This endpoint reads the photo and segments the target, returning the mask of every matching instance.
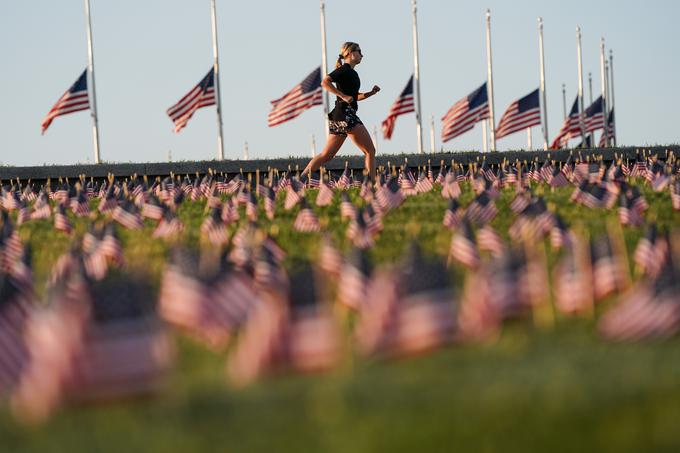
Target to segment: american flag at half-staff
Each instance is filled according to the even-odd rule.
[[[608,120],[608,134],[602,133],[598,145],[599,149],[606,146],[606,140],[608,136],[611,143],[613,143],[614,135],[615,131],[614,126],[615,119],[614,118],[614,111],[613,109],[609,111]]]
[[[593,132],[599,129],[604,129],[605,123],[603,108],[603,100],[601,96],[600,96],[586,109],[584,113],[585,118],[584,119],[586,130],[586,132]]]
[[[580,136],[581,132],[580,125],[580,120],[578,95],[573,104],[569,114],[565,120],[562,127],[550,147],[552,149],[556,149],[563,148],[567,143],[570,138]]]
[[[176,133],[180,132],[186,125],[196,110],[200,108],[215,105],[216,102],[214,78],[214,66],[201,81],[188,93],[175,104],[167,110],[167,114],[169,115],[175,126],[173,131]]]
[[[59,99],[46,116],[42,123],[41,133],[44,134],[47,129],[56,117],[79,111],[86,110],[90,108],[87,84],[87,68],[79,77],[76,81]]]
[[[268,115],[268,126],[272,127],[293,119],[300,115],[303,111],[317,105],[322,105],[321,68],[317,67],[305,79],[282,97],[271,102],[272,108]]]
[[[521,131],[527,128],[541,124],[541,112],[539,98],[539,90],[537,89],[529,94],[515,101],[511,104],[503,115],[496,130],[496,140],[516,132]]]
[[[382,131],[385,139],[391,139],[392,133],[393,133],[397,117],[404,114],[410,113],[415,111],[413,87],[413,74],[409,79],[405,87],[397,99],[391,107],[387,118],[382,123]]]
[[[475,123],[485,119],[489,118],[489,108],[487,88],[486,82],[470,94],[457,102],[453,105],[442,119],[443,124],[441,136],[444,143],[472,129]]]

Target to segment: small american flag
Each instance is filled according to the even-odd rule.
[[[316,206],[327,206],[332,204],[334,194],[332,189],[325,182],[321,181],[319,185],[319,190],[316,199]]]
[[[294,230],[307,233],[316,232],[320,231],[320,226],[317,218],[313,211],[309,206],[305,198],[303,197],[300,203],[301,207],[300,211],[297,216],[293,226]]]
[[[59,204],[55,206],[54,219],[54,228],[59,231],[69,234],[72,232],[72,227],[70,222],[62,205]]]
[[[541,114],[539,98],[539,90],[537,89],[529,94],[515,101],[511,104],[503,115],[496,130],[496,140],[519,131],[541,124]]]
[[[453,235],[448,257],[455,259],[467,267],[473,269],[477,268],[480,260],[476,242],[472,229],[468,221],[463,221],[459,227],[458,231]]]
[[[56,117],[79,111],[85,110],[90,108],[87,86],[87,68],[79,77],[73,85],[65,92],[48,113],[42,123],[42,128],[41,133],[44,134],[47,129]]]
[[[390,140],[393,133],[397,117],[404,114],[410,113],[415,111],[413,87],[413,74],[409,79],[405,87],[397,99],[391,107],[387,118],[382,123],[382,130],[384,138]]]
[[[214,85],[214,67],[209,70],[205,77],[188,93],[175,104],[167,110],[167,113],[175,125],[174,132],[177,133],[186,126],[189,120],[198,109],[216,104],[216,99]]]
[[[221,246],[227,243],[229,239],[229,233],[221,218],[221,212],[219,208],[213,208],[210,213],[203,222],[200,228],[201,232],[208,240],[212,244],[216,246]]]
[[[366,299],[367,293],[367,289],[371,274],[372,269],[366,252],[359,247],[351,253],[349,258],[344,264],[338,280],[338,302],[347,307],[356,311],[360,310],[362,302]]]
[[[485,119],[489,118],[489,109],[487,89],[486,81],[484,84],[467,96],[457,102],[453,105],[442,119],[443,122],[441,136],[444,143],[472,129],[476,123]]]
[[[680,306],[677,299],[677,288],[667,284],[659,288],[655,288],[647,283],[641,283],[624,297],[613,309],[603,315],[598,326],[601,334],[610,339],[631,341],[636,340],[662,338],[668,338],[677,333],[680,328]]]
[[[489,225],[486,225],[480,229],[477,234],[477,239],[480,250],[485,250],[489,252],[494,256],[501,256],[505,251],[505,245],[499,234]]]
[[[28,360],[28,354],[24,337],[24,328],[31,311],[30,301],[25,296],[10,274],[0,271],[0,399],[4,399],[17,383]]]
[[[464,214],[457,200],[453,198],[450,198],[448,206],[445,212],[442,224],[445,228],[453,230],[453,229],[457,228],[464,216]]]
[[[293,119],[300,115],[303,111],[317,105],[322,105],[321,70],[320,66],[311,72],[305,79],[282,97],[271,102],[273,108],[268,115],[268,126],[272,127]]]

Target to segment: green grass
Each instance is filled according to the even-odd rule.
[[[191,341],[179,340],[178,367],[161,398],[65,409],[41,427],[22,427],[0,410],[0,450],[5,451],[288,451],[292,452],[403,451],[678,451],[680,439],[680,340],[615,345],[597,337],[592,320],[558,317],[553,329],[539,329],[527,321],[508,324],[496,342],[454,347],[408,361],[382,362],[349,357],[334,373],[313,376],[275,375],[244,389],[231,389],[223,372],[226,355],[209,353]],[[385,218],[385,229],[370,255],[377,264],[398,261],[411,239],[416,239],[427,253],[445,257],[452,235],[440,226],[446,203],[436,192],[412,198]],[[153,226],[148,222],[143,231],[120,231],[129,267],[147,272],[150,280],[157,286],[168,245],[149,238]],[[21,236],[32,244],[36,280],[43,283],[57,257],[69,248],[70,239],[53,232],[50,224],[40,221],[21,226]],[[593,211],[569,203],[570,189],[543,193],[549,204],[571,224],[580,223],[595,235],[604,231],[608,218],[616,217],[616,211]],[[314,253],[320,236],[296,233],[290,229],[297,211],[277,211],[278,240],[290,253],[288,264]],[[680,214],[672,210],[668,195],[644,191],[660,227],[680,226]],[[199,247],[198,228],[203,217],[204,203],[185,203],[178,214],[187,225],[185,243]],[[348,247],[339,217],[337,204],[315,211],[328,222],[328,231],[344,250]],[[512,218],[507,207],[514,194],[505,191],[498,203],[500,214],[491,224],[506,238]],[[625,242],[630,256],[643,230],[625,228]],[[468,188],[462,197],[465,205],[472,197]],[[85,221],[78,221],[77,232],[85,232]],[[550,265],[557,257],[548,252]],[[456,266],[457,275],[465,271]]]

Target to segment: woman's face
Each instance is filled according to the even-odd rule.
[[[349,57],[350,63],[357,64],[359,64],[362,60],[363,56],[360,47],[356,48],[350,52]]]

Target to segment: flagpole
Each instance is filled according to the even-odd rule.
[[[588,72],[589,93],[589,105],[592,105],[593,101],[592,86],[592,73]],[[590,132],[590,143],[592,147],[594,144],[594,132]]]
[[[327,53],[326,27],[325,14],[325,1],[321,0],[320,3],[321,38],[322,50],[321,80],[328,74]],[[329,131],[329,121],[328,116],[329,108],[329,95],[327,91],[323,90],[323,105],[324,125],[326,137],[328,139]]]
[[[431,115],[430,120],[430,151],[432,154],[435,153],[436,148],[435,143],[435,126],[434,117],[435,116]]]
[[[483,152],[486,153],[488,152],[487,131],[487,127],[488,119],[484,119],[486,120],[482,120],[482,126]]]
[[[609,57],[610,65],[610,81],[611,103],[610,111],[614,112],[612,124],[612,134],[610,138],[612,146],[616,146],[616,114],[614,111],[614,98],[615,100],[614,91],[614,72],[613,55],[613,51],[614,50],[610,49]],[[609,120],[608,118],[609,114],[607,112],[607,120],[606,118],[607,125]]]
[[[85,4],[87,31],[88,53],[88,71],[90,75],[91,85],[91,114],[93,121],[94,163],[99,165],[100,161],[99,133],[98,128],[98,119],[96,98],[94,66],[93,49],[93,44],[91,27],[90,0],[85,0]]]
[[[566,86],[563,82],[562,86],[563,104],[563,120],[566,120],[567,116],[566,105]]]
[[[211,17],[213,49],[214,59],[214,82],[218,129],[218,160],[224,160],[223,134],[223,128],[221,102],[220,89],[219,67],[218,52],[217,26],[216,11],[216,0],[211,0]]]
[[[609,76],[609,63],[605,56],[605,80],[606,90],[605,88],[606,96],[607,101],[610,99]],[[603,112],[604,118],[604,126],[608,133],[607,141],[611,144],[611,139],[608,128],[609,127],[608,122],[608,112]]]
[[[577,47],[578,69],[578,88],[579,110],[579,122],[581,133],[582,143],[585,143],[586,138],[585,136],[584,111],[583,88],[582,54],[581,39],[581,29],[578,25],[576,29],[577,41]]]
[[[609,137],[607,123],[608,112],[607,103],[607,78],[605,64],[606,59],[605,54],[605,40],[602,36],[600,43],[600,58],[601,80],[602,102],[602,107],[603,113],[605,120],[604,135],[605,133],[605,147],[609,147]]]
[[[540,60],[540,87],[542,106],[543,133],[544,143],[543,147],[545,151],[548,149],[548,126],[547,107],[545,83],[545,73],[544,54],[543,31],[543,22],[541,17],[538,18],[539,38]]]
[[[378,150],[378,130],[376,125],[374,125],[373,128],[373,137],[374,147],[376,151],[377,154]]]
[[[491,45],[491,14],[489,9],[486,10],[486,36],[487,60],[488,86],[487,84],[489,103],[489,139],[490,151],[496,151],[495,132],[494,104],[493,79]]]
[[[416,125],[418,153],[423,155],[422,119],[420,85],[419,60],[418,35],[417,28],[417,4],[416,0],[412,0],[413,33],[414,65],[414,85]]]

